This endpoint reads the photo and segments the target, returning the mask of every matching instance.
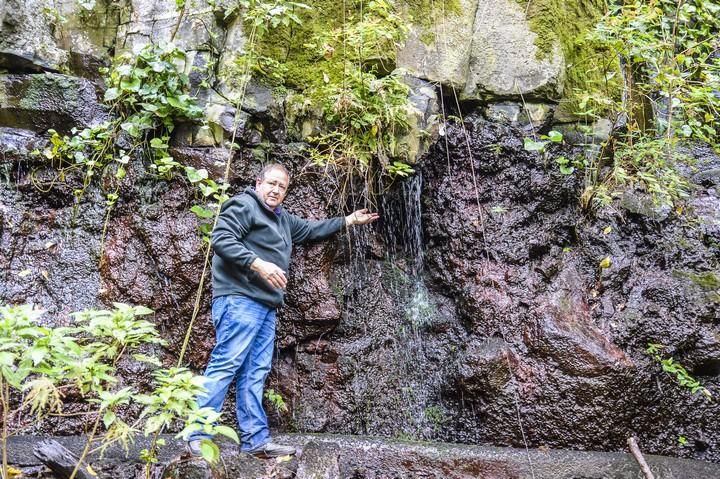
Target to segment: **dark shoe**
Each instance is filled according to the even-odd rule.
[[[283,445],[271,442],[268,442],[254,449],[246,451],[247,453],[260,458],[272,458],[276,457],[293,455],[296,453],[296,449],[291,446]]]
[[[195,440],[191,440],[187,442],[187,448],[191,455],[191,456],[196,457],[202,457],[201,446],[201,440],[197,439]]]

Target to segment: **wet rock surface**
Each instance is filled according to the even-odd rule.
[[[392,186],[378,206],[384,220],[369,228],[357,228],[330,241],[296,248],[285,307],[280,310],[275,368],[268,385],[285,398],[288,414],[267,405],[272,424],[285,430],[362,434],[521,446],[524,436],[531,447],[624,450],[626,437],[636,433],[647,452],[718,461],[716,406],[681,388],[643,352],[649,342],[660,342],[712,391],[720,373],[717,300],[716,185],[711,178],[720,160],[702,149],[703,167],[693,173],[697,190],[689,202],[699,216],[659,218],[615,205],[588,217],[576,208],[580,177],[561,175],[547,160],[523,150],[521,132],[510,125],[491,123],[475,113],[466,120],[470,150],[460,124],[451,127],[419,166],[424,178]],[[189,211],[194,195],[183,182],[160,182],[145,178],[141,164],[129,169],[136,183],[123,189],[101,245],[100,240],[105,213],[101,191],[89,191],[73,221],[72,178],[40,191],[31,180],[51,173],[27,153],[42,146],[47,138],[25,129],[3,128],[2,231],[3,301],[40,303],[50,314],[48,321],[67,322],[68,312],[118,301],[146,305],[156,310],[155,320],[167,344],[165,363],[175,362],[190,320],[205,259],[195,217]],[[259,151],[288,165],[295,178],[286,206],[292,212],[315,220],[339,214],[332,180],[308,166],[295,145],[278,144]],[[209,316],[211,290],[206,281],[186,361],[201,372],[215,341]],[[174,151],[187,162],[220,174],[225,149],[181,146]],[[257,150],[244,150],[234,158],[231,193],[252,185]],[[69,433],[81,426],[78,421],[52,419],[43,430]],[[149,371],[127,371],[142,385],[149,381]],[[232,392],[224,410],[233,419]],[[599,261],[610,256],[610,268],[598,268]],[[686,447],[676,443],[679,435],[689,438]]]
[[[463,145],[464,133],[459,126],[448,135],[451,163],[428,158],[424,164],[425,199],[423,217],[428,287],[453,299],[467,334],[461,347],[473,357],[488,337],[505,338],[519,359],[513,370],[517,384],[491,394],[486,378],[496,367],[475,375],[485,394],[470,396],[447,386],[442,395],[462,403],[449,434],[441,436],[467,442],[492,440],[518,445],[516,432],[521,424],[511,416],[514,404],[519,407],[526,437],[532,445],[591,448],[591,443],[613,451],[624,446],[623,438],[636,432],[651,452],[718,460],[707,441],[718,436],[712,418],[717,413],[715,405],[679,386],[643,353],[649,342],[667,344],[667,353],[691,369],[712,390],[717,384],[716,364],[718,307],[714,294],[717,284],[700,286],[703,270],[712,279],[717,273],[719,256],[709,233],[689,227],[699,216],[643,214],[620,204],[586,217],[570,199],[579,191],[578,178],[564,176],[537,156],[522,151],[513,129],[471,117],[465,122],[471,147]],[[694,447],[677,447],[677,436],[689,431],[701,441]],[[698,198],[718,198],[714,188],[696,184]],[[707,158],[702,169],[712,171],[719,158]],[[469,378],[461,367],[463,390],[467,392]],[[437,158],[445,158],[444,143],[438,143]],[[613,264],[605,270],[598,265],[607,256]],[[468,405],[475,406],[476,416],[467,414]],[[662,426],[654,420],[662,413]],[[479,188],[474,188],[472,169]]]

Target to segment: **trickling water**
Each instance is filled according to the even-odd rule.
[[[384,239],[388,249],[389,260],[394,263],[401,261],[406,265],[406,271],[414,280],[418,280],[422,274],[423,266],[423,252],[421,214],[421,204],[422,176],[418,174],[402,182],[397,191],[388,194],[383,197],[381,205],[381,213],[384,225],[383,232]]]
[[[387,195],[383,198],[382,209],[384,224],[383,234],[388,250],[388,261],[393,268],[397,268],[396,273],[407,275],[404,281],[394,283],[394,295],[404,303],[406,318],[412,332],[417,335],[419,330],[428,325],[431,319],[432,307],[423,278],[424,258],[423,248],[421,196],[422,186],[422,176],[417,174],[402,182],[396,193]]]

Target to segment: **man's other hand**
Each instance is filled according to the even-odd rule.
[[[365,208],[356,211],[345,218],[346,224],[347,226],[356,225],[362,225],[366,224],[371,223],[379,219],[379,214],[374,212],[369,212],[367,208]]]
[[[265,261],[257,257],[250,266],[251,269],[256,272],[273,287],[278,288],[285,289],[287,283],[287,279],[284,271],[272,262]]]

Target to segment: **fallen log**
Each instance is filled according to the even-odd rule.
[[[646,479],[655,479],[655,478],[648,465],[638,445],[635,437],[630,437],[627,441],[632,454],[640,467],[640,468]]]
[[[60,479],[69,479],[78,462],[78,458],[70,451],[56,441],[52,440],[42,440],[33,449],[33,454],[45,465]],[[88,466],[82,465],[78,470],[74,477],[76,479],[98,479],[97,474]]]

